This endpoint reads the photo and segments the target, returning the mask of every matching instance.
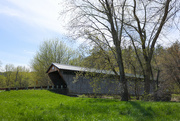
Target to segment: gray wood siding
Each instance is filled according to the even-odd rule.
[[[91,77],[89,80],[89,78],[85,78],[85,76],[79,77],[75,82],[76,72],[82,68],[73,66],[57,64],[52,64],[47,71],[48,74],[50,78],[55,86],[57,85],[60,87],[66,88],[66,85],[69,91],[69,93],[82,94],[90,94],[94,93],[101,94],[121,94],[121,86],[118,80],[113,79],[114,75],[110,74],[103,78],[100,78],[99,81],[93,80],[95,78]],[[135,95],[133,94],[135,94],[135,77],[131,75],[126,78],[130,81],[127,82],[129,94]],[[137,86],[137,91],[138,95],[142,95],[144,91],[143,84],[144,86],[143,78],[136,78],[136,79],[140,80],[136,86]],[[84,71],[79,71],[84,73],[86,72]],[[94,76],[97,74],[97,75],[100,73],[96,73]],[[152,92],[152,87],[151,90]],[[101,74],[103,74],[102,72]]]
[[[88,79],[84,77],[80,77],[76,80],[78,81],[74,81],[76,76],[75,74],[69,74],[63,73],[62,69],[61,71],[60,71],[62,75],[64,80],[66,81],[67,85],[68,88],[70,93],[86,94],[90,93],[91,95],[91,93],[108,94],[119,94],[121,93],[120,84],[118,81],[110,79],[101,80],[97,85],[97,87],[92,88],[92,84],[90,84],[92,78],[90,79]]]

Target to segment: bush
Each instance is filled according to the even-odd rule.
[[[154,100],[155,101],[171,101],[171,93],[169,91],[165,91],[160,89],[158,90],[153,94]]]
[[[152,101],[153,100],[153,96],[150,94],[144,94],[143,96],[142,94],[141,100],[146,101]]]

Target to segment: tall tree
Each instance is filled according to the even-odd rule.
[[[99,48],[101,49],[103,56],[107,59],[109,64],[111,64],[109,57],[107,53],[106,49],[112,50],[112,54],[116,60],[116,61],[118,65],[118,71],[115,70],[113,65],[110,65],[111,69],[119,78],[119,82],[121,83],[122,87],[122,97],[121,95],[123,101],[128,101],[128,96],[127,83],[124,70],[124,67],[122,55],[122,50],[121,44],[123,40],[123,36],[124,16],[125,10],[126,0],[119,1],[109,0],[71,0],[73,1],[68,1],[68,5],[69,9],[67,11],[72,15],[70,15],[72,18],[69,23],[70,23],[70,27],[71,33],[74,37],[79,38],[83,38],[90,42],[91,43],[87,43],[91,46],[94,45]]]
[[[127,7],[126,18],[124,22],[126,28],[124,28],[125,31],[129,37],[133,46],[134,46],[138,60],[141,66],[145,80],[144,87],[145,94],[149,94],[150,90],[150,84],[151,80],[150,79],[152,70],[151,65],[152,58],[153,56],[154,50],[156,43],[160,40],[157,38],[162,37],[162,32],[163,32],[168,29],[165,25],[172,24],[174,20],[177,20],[176,15],[178,15],[177,13],[180,9],[180,5],[178,0],[159,0],[161,1],[153,0],[133,0]],[[137,47],[140,47],[144,59],[140,59],[138,54],[137,51]]]
[[[53,62],[55,63],[68,64],[70,63],[72,59],[76,58],[76,56],[75,51],[74,51],[70,48],[63,42],[57,39],[52,40],[44,41],[40,46],[39,50],[34,57],[31,63],[32,68],[37,72],[36,79],[37,77],[38,85],[51,85],[51,82],[48,77],[46,73],[46,72],[48,68]]]
[[[4,73],[0,73],[0,88],[6,87],[6,80],[4,79],[6,79],[4,75],[2,74]]]
[[[163,52],[158,59],[159,60],[159,64],[161,67],[162,72],[161,72],[163,76],[160,78],[167,83],[166,87],[169,86],[173,87],[174,88],[175,86],[175,84],[179,91],[180,89],[180,42],[177,41],[174,43],[169,47],[165,49],[164,50]],[[171,90],[173,90],[172,88]]]
[[[25,65],[24,67],[22,66],[16,66],[18,67],[14,68],[14,73],[13,71],[14,75],[13,73],[14,77],[14,87],[28,87],[30,82],[31,83],[33,83],[29,81],[33,81],[30,79],[32,78],[30,74],[28,73],[30,73],[29,69],[25,68]]]
[[[8,64],[6,65],[5,66],[5,74],[6,80],[5,78],[6,84],[7,87],[12,87],[13,85],[13,77],[14,65],[12,64]]]

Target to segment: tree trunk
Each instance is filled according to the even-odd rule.
[[[127,82],[125,78],[125,75],[121,75],[120,77],[120,81],[122,81],[122,85],[123,91],[121,95],[121,101],[128,101],[128,95]]]
[[[159,80],[160,70],[158,68],[158,71],[156,81],[156,89],[160,88],[159,87]]]
[[[144,85],[144,94],[147,95],[150,93],[150,83],[151,79],[150,81],[151,70],[150,63],[146,62],[145,71]]]
[[[117,57],[118,61],[117,59],[120,74],[119,82],[121,83],[123,91],[122,92],[121,97],[121,101],[128,101],[128,95],[127,82],[125,77],[124,68],[122,57],[122,53],[121,52],[120,47],[118,47],[120,48],[116,47]]]
[[[16,73],[15,84],[17,82],[18,72],[19,72],[18,69]]]

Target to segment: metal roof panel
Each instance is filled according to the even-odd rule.
[[[101,73],[106,74],[115,75],[113,71],[104,70],[100,70],[87,68],[76,66],[62,64],[56,63],[51,63],[59,69],[65,70],[76,71],[90,72]],[[133,74],[126,73],[125,76],[128,77],[145,78],[141,75],[136,75],[136,76]]]

